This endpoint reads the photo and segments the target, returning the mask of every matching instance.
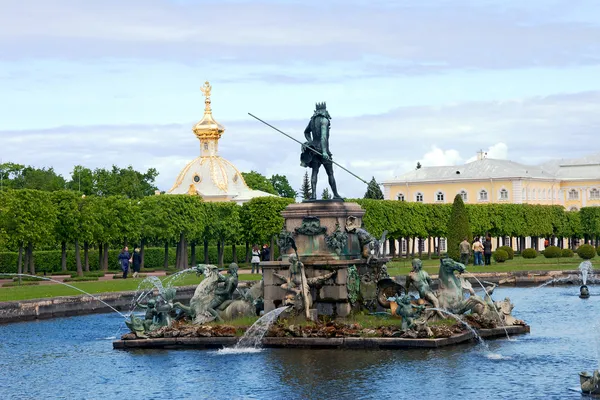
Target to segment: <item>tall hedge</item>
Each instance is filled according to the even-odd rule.
[[[466,237],[470,244],[473,238],[469,221],[469,218],[461,195],[457,194],[454,199],[450,217],[448,222],[447,233],[448,248],[447,249],[448,256],[456,260],[460,260],[459,245]]]

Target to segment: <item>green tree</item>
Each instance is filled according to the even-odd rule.
[[[247,173],[242,171],[242,175],[246,183],[250,188],[254,190],[258,190],[269,193],[277,195],[278,194],[271,181],[261,174],[255,171],[252,171]]]
[[[157,188],[154,184],[155,178],[159,175],[155,168],[150,168],[144,173],[135,170],[130,166],[126,168],[119,168],[113,164],[112,170],[100,169],[94,170],[94,194],[101,196],[124,196],[130,198],[141,198],[145,196],[153,195]],[[70,186],[79,185],[72,179]]]
[[[268,243],[276,235],[280,232],[284,224],[284,220],[280,213],[289,205],[295,202],[291,199],[287,198],[269,197],[257,197],[243,204],[244,212],[243,228],[245,232],[245,236],[248,241],[254,244]]]
[[[302,199],[305,200],[309,200],[312,196],[312,191],[310,182],[308,174],[308,171],[306,171],[303,180],[302,186],[300,191],[302,195]]]
[[[381,190],[374,177],[373,177],[371,181],[369,182],[366,193],[365,192],[364,198],[367,199],[383,200],[384,198],[383,194]]]
[[[460,260],[459,245],[465,237],[470,243],[472,240],[472,236],[471,227],[469,221],[469,217],[462,199],[461,195],[457,194],[454,199],[450,217],[448,222],[447,233],[448,244],[447,248],[448,256],[457,261]]]
[[[276,175],[271,176],[270,181],[272,185],[276,191],[279,196],[289,198],[296,199],[297,193],[291,186],[286,176],[284,175],[280,175],[276,174]]]
[[[10,163],[2,164],[1,170],[2,178],[2,186],[17,189],[29,189],[47,191],[52,191],[63,190],[65,187],[65,181],[63,177],[55,172],[53,168],[43,168],[39,169],[33,167]]]
[[[80,165],[76,165],[71,173],[71,179],[67,182],[66,187],[71,190],[79,192],[88,196],[96,194],[95,189],[95,180],[94,173],[91,169],[84,167]]]
[[[328,188],[326,186],[323,191],[321,196],[323,200],[327,200],[332,198],[332,197],[330,193]]]
[[[81,197],[77,192],[63,190],[52,193],[52,200],[57,212],[57,222],[55,226],[56,237],[61,244],[61,271],[67,271],[66,247],[68,243],[74,243],[77,241],[80,227],[80,213],[79,202]],[[81,267],[80,262],[77,267]],[[78,254],[76,256],[79,260]]]
[[[55,225],[57,221],[56,209],[48,192],[26,189],[21,190],[8,190],[2,192],[1,207],[5,210],[2,230],[9,239],[8,246],[19,250],[19,256],[18,273],[20,273],[29,266],[29,272],[35,275],[35,267],[33,255],[34,246],[48,243],[54,236]],[[24,249],[25,250],[25,269],[21,263]]]

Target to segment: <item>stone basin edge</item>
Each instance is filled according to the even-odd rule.
[[[470,331],[446,338],[424,339],[364,337],[322,338],[265,337],[262,342],[264,348],[292,348],[315,349],[372,349],[377,350],[388,349],[437,348],[464,343],[473,340],[474,336]],[[119,340],[113,341],[113,348],[122,350],[145,349],[182,349],[186,348],[205,349],[217,349],[227,346],[232,346],[240,339],[237,337],[176,337],[172,338],[139,339],[131,340]],[[506,337],[506,334],[517,335],[530,333],[530,327],[526,325],[511,326],[476,330],[480,336],[487,339]]]

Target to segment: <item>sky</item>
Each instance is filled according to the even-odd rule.
[[[534,165],[554,158],[575,158],[600,151],[600,2],[593,0],[409,0],[200,1],[184,0],[0,0],[0,157],[1,161],[53,168],[68,178],[75,164],[93,168],[131,165],[138,170],[158,169],[157,186],[167,191],[184,165],[200,154],[199,144],[190,128],[202,117],[204,105],[200,88],[207,79],[212,85],[213,116],[227,128],[219,144],[219,153],[243,171],[255,170],[266,175],[286,174],[294,188],[299,189],[305,170],[299,164],[300,146],[248,116],[249,111],[300,140],[316,102],[325,101],[332,117],[330,147],[334,160],[368,181],[373,176],[379,183],[414,169],[417,162],[425,166],[452,165],[472,161],[480,148],[493,157]],[[342,197],[363,196],[365,184],[338,168],[334,171]],[[325,174],[322,170],[318,193],[326,186]]]

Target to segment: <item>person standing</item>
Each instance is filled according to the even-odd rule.
[[[479,238],[480,237],[476,237],[472,247],[474,256],[474,265],[483,265],[483,246]]]
[[[263,245],[262,254],[262,261],[270,261],[270,249],[268,245],[266,244]]]
[[[468,265],[470,254],[471,249],[471,245],[469,244],[468,239],[466,236],[462,242],[461,242],[459,246],[460,254],[460,262],[466,266]]]
[[[252,249],[252,256],[251,260],[252,268],[251,273],[254,274],[255,269],[257,274],[258,272],[259,274],[260,253],[258,245],[254,245]]]
[[[491,237],[487,236],[483,245],[483,250],[485,262],[485,265],[491,265],[492,246]]]
[[[139,248],[135,248],[134,253],[132,257],[133,267],[133,272],[132,276],[133,278],[137,278],[141,268],[141,259],[140,250]]]
[[[131,257],[129,252],[128,251],[128,247],[126,246],[121,252],[118,257],[118,259],[121,265],[121,268],[123,272],[123,279],[126,279],[128,274],[130,259]]]

